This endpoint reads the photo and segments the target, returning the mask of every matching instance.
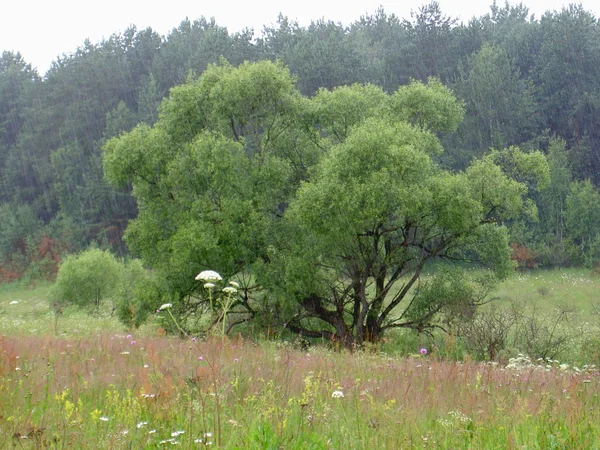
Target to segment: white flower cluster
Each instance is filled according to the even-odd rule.
[[[196,279],[194,280],[208,282],[219,281],[223,280],[220,274],[214,271],[210,270],[206,270],[201,272],[194,278]]]
[[[207,289],[211,290],[216,287],[215,282],[223,281],[220,274],[214,271],[210,270],[205,270],[198,274],[195,278],[196,281],[203,281],[204,283],[203,287]],[[222,289],[222,292],[230,296],[237,293],[237,289],[239,288],[239,284],[234,281],[230,281],[228,286]]]
[[[525,356],[526,355],[519,354],[517,357],[508,359],[510,360],[506,367],[508,369],[520,370],[528,368],[533,368],[535,366],[529,357]]]
[[[344,394],[341,390],[337,390],[332,392],[332,398],[344,398]]]
[[[466,426],[468,426],[473,420],[459,411],[451,411],[447,413],[447,417],[444,417],[437,420],[442,426],[446,428],[457,429],[462,429]]]

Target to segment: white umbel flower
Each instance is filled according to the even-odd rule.
[[[159,309],[159,311],[166,310],[166,309],[170,309],[172,306],[172,304],[171,303],[168,303],[161,305]]]
[[[227,286],[221,291],[224,293],[229,295],[233,295],[233,294],[237,293],[237,289],[235,287],[231,286]]]
[[[203,271],[196,276],[194,280],[207,282],[216,281],[221,281],[222,277],[217,272],[210,270],[205,270],[207,271]]]

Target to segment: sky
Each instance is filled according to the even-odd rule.
[[[145,0],[107,0],[83,3],[79,0],[9,0],[9,4],[3,6],[0,18],[0,50],[17,51],[43,75],[58,55],[72,53],[88,39],[93,43],[97,43],[134,25],[139,29],[150,27],[161,35],[166,35],[187,17],[192,21],[201,17],[214,18],[218,24],[233,32],[248,27],[259,33],[265,25],[274,24],[280,12],[304,26],[315,20],[323,18],[348,25],[366,14],[373,14],[381,5],[387,13],[410,19],[410,13],[430,1],[414,0],[393,1],[377,0],[345,0],[341,1],[309,0],[219,0],[169,0],[164,3]],[[489,12],[492,1],[470,0],[438,0],[443,13],[466,22],[473,16],[480,16]],[[559,10],[570,0],[525,0],[524,3],[538,19],[546,10]],[[600,18],[600,0],[581,0],[580,4]],[[500,0],[497,4],[505,4]],[[511,0],[510,4],[518,3]]]

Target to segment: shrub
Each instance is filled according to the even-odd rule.
[[[517,268],[521,271],[528,270],[532,270],[536,267],[535,254],[529,248],[524,245],[520,245],[516,243],[511,244],[512,251],[511,255],[511,259],[517,263]]]
[[[123,273],[121,282],[115,294],[117,314],[120,321],[129,328],[136,328],[143,324],[147,318],[154,310],[156,304],[161,300],[157,298],[158,287],[148,271],[142,265],[140,260],[136,259],[128,261],[124,264],[122,269]]]
[[[98,310],[102,301],[108,299],[113,300],[118,288],[122,281],[122,264],[113,257],[109,252],[98,249],[89,249],[77,255],[68,256],[60,266],[55,285],[51,288],[50,296],[55,304],[68,303],[84,307],[92,307]]]

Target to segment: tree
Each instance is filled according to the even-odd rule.
[[[309,336],[329,337],[348,347],[381,337],[386,330],[396,327],[426,328],[439,325],[438,314],[457,305],[478,305],[493,282],[511,271],[507,229],[501,223],[519,215],[525,208],[529,186],[536,186],[522,169],[538,156],[521,156],[516,148],[504,159],[506,174],[496,154],[477,160],[463,173],[440,170],[433,158],[443,151],[435,132],[455,130],[463,114],[462,106],[440,82],[432,78],[427,85],[416,81],[389,96],[371,85],[321,90],[313,100],[300,95],[288,70],[279,63],[246,63],[237,68],[228,65],[212,66],[199,78],[175,89],[161,107],[160,119],[153,128],[143,125],[120,137],[109,140],[104,149],[105,174],[112,183],[124,186],[131,182],[139,207],[139,217],[130,223],[126,237],[131,249],[156,271],[164,301],[174,304],[173,311],[183,317],[206,313],[210,307],[202,286],[194,280],[195,274],[208,268],[241,282],[240,293],[229,314],[237,321],[270,315],[288,329]],[[453,263],[463,260],[489,269],[473,278]],[[449,267],[424,280],[424,271],[435,262]],[[508,174],[519,176],[524,181],[513,180]]]
[[[543,191],[541,204],[542,222],[544,224],[546,231],[552,233],[562,240],[565,229],[565,215],[567,198],[571,190],[572,176],[569,166],[568,155],[566,149],[566,144],[563,140],[553,139],[549,145],[547,157],[550,171],[550,180],[548,188]]]
[[[405,20],[403,24],[407,31],[413,44],[412,53],[412,62],[414,66],[415,78],[424,81],[433,76],[445,80],[449,77],[451,68],[450,64],[452,56],[451,46],[452,40],[452,29],[456,25],[457,19],[443,15],[439,3],[434,0],[427,4],[420,6],[417,11],[411,12],[411,21]]]
[[[473,156],[479,156],[491,148],[503,148],[531,140],[537,130],[536,107],[533,97],[533,85],[522,78],[505,50],[485,44],[481,50],[469,58],[466,66],[459,69],[460,76],[455,86],[456,92],[466,103],[466,117],[455,137],[460,141],[452,146],[458,150],[454,153],[466,151],[467,155],[455,154],[457,161],[456,167],[465,167]]]
[[[114,296],[121,281],[122,266],[109,252],[98,249],[90,249],[78,255],[69,255],[60,266],[56,281],[51,290],[50,296],[56,304],[72,304],[82,307],[92,308],[98,311],[103,300],[114,300]]]
[[[566,198],[566,208],[565,212],[566,228],[568,233],[580,247],[584,252],[590,249],[594,240],[596,239],[600,232],[600,194],[590,181],[588,181],[572,183],[571,191]]]

